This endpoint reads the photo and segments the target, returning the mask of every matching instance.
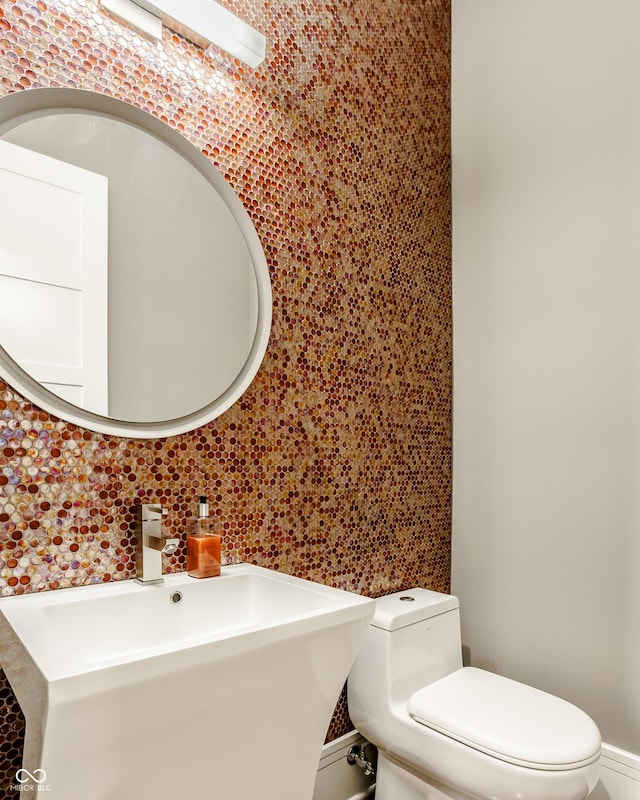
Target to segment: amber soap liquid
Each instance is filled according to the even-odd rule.
[[[213,520],[207,517],[192,520],[186,542],[186,550],[187,572],[191,577],[200,578],[212,577],[220,575],[221,569],[221,536],[213,532]]]

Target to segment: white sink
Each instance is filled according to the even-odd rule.
[[[197,580],[182,573],[165,576],[165,582],[158,586],[142,586],[133,581],[25,596],[0,602],[0,608],[39,667],[50,680],[216,641],[235,639],[234,647],[245,648],[240,636],[262,630],[261,643],[282,638],[284,628],[311,630],[330,621],[325,616],[332,611],[335,619],[367,604],[365,599],[318,584],[252,565],[225,567],[220,578]]]
[[[189,796],[225,800],[310,800],[321,747],[333,709],[374,610],[373,600],[255,566],[238,565],[223,568],[221,577],[197,580],[183,573],[166,576],[163,585],[143,586],[131,581],[0,599],[0,661],[25,715],[27,725],[23,768],[44,784],[50,800],[154,798],[160,800]]]

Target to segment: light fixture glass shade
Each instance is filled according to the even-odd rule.
[[[161,38],[153,18],[206,49],[211,43],[252,67],[257,67],[264,60],[266,53],[266,37],[213,0],[123,0],[101,0],[101,4],[110,11],[149,35]]]

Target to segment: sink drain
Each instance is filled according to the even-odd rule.
[[[170,594],[170,599],[172,603],[178,603],[182,601],[183,597],[183,593],[179,591],[175,591]]]

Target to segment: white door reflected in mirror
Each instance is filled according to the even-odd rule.
[[[107,316],[108,268],[107,238],[108,222],[108,181],[105,177],[0,140],[0,292],[6,300],[0,320],[0,341],[11,356],[46,388],[77,406],[108,416]]]

